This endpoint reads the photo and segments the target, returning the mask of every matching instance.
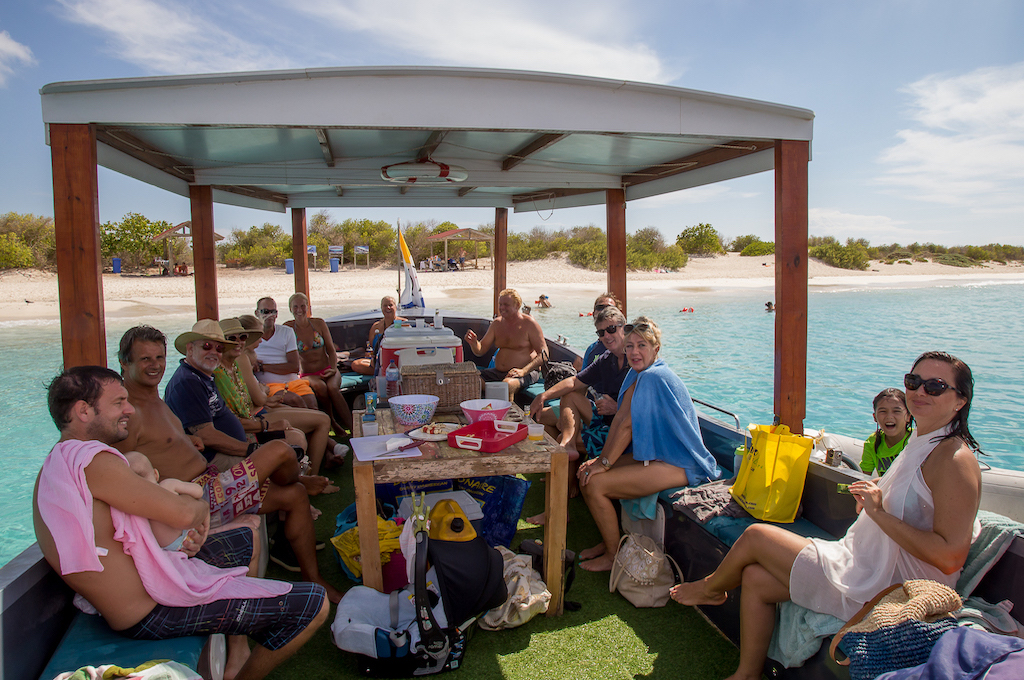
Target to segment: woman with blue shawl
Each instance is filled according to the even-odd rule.
[[[601,457],[582,463],[577,474],[582,494],[602,536],[602,543],[581,552],[581,567],[589,571],[610,571],[619,543],[619,522],[613,501],[646,497],[670,488],[700,484],[720,476],[713,457],[703,443],[693,403],[683,382],[658,355],[661,344],[661,331],[653,321],[639,316],[632,324],[624,326],[625,353],[630,369],[618,393],[618,409],[609,431]]]

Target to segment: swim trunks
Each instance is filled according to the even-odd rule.
[[[284,390],[290,391],[301,396],[313,395],[314,393],[308,381],[300,378],[286,383],[279,383],[275,382],[267,383],[269,390],[269,394],[271,395]]]
[[[268,482],[261,487],[254,462],[250,459],[243,460],[221,474],[214,465],[209,465],[205,473],[192,480],[204,488],[204,497],[210,505],[210,527],[216,527],[228,522],[242,514],[258,514]]]
[[[502,371],[495,368],[487,368],[480,371],[480,377],[488,382],[495,381],[503,381],[507,376],[507,371]],[[538,370],[533,370],[524,376],[519,378],[521,384],[520,389],[525,388],[532,384],[541,380],[541,372]]]
[[[306,629],[322,608],[326,592],[320,584],[301,582],[293,584],[291,591],[283,595],[267,598],[218,600],[205,605],[190,607],[170,607],[159,604],[138,623],[120,632],[123,636],[143,640],[157,640],[201,634],[223,633],[229,635],[246,635],[270,651],[278,650]]]

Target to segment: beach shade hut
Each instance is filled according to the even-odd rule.
[[[474,246],[474,269],[478,268],[478,248],[480,242],[486,242],[493,245],[489,250],[491,268],[494,269],[494,251],[493,247],[494,237],[490,234],[473,228],[463,228],[450,230],[429,236],[426,238],[431,244],[431,255],[433,255],[433,244],[437,242],[444,242],[444,258],[447,263],[449,259],[449,241],[464,242],[472,242]]]
[[[153,242],[162,241],[165,245],[165,251],[167,255],[168,267],[169,272],[176,273],[176,267],[173,243],[173,239],[187,239],[191,240],[192,236],[191,230],[192,226],[191,221],[184,221],[152,237]],[[213,237],[215,242],[223,240],[223,236],[214,232]]]
[[[99,238],[97,165],[190,198],[198,318],[218,318],[213,215],[214,202],[291,213],[294,260],[306,261],[306,208],[485,207],[494,208],[494,294],[506,287],[508,210],[531,212],[581,206],[605,205],[608,254],[607,287],[628,305],[626,285],[626,202],[774,170],[776,267],[775,368],[775,415],[795,432],[802,432],[806,377],[807,287],[807,179],[814,115],[808,109],[656,84],[546,73],[470,68],[368,66],[358,67],[154,77],[52,83],[40,89],[46,143],[51,147],[61,316],[65,365],[106,362]],[[295,290],[309,294],[308,268],[295,267]]]

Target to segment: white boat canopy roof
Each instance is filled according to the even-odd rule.
[[[46,85],[40,91],[48,144],[50,123],[95,125],[99,165],[187,197],[190,185],[211,185],[215,202],[283,212],[287,208],[354,207],[501,207],[522,211],[605,204],[607,189],[624,189],[626,201],[693,187],[773,169],[775,140],[812,141],[813,113],[806,109],[674,87],[576,76],[505,70],[428,67],[354,67],[65,82]],[[400,166],[393,174],[419,177],[414,183],[382,179],[382,167],[427,160],[435,162]],[[456,182],[433,179],[445,165],[465,172],[466,180]]]

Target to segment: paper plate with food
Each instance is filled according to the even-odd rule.
[[[408,432],[407,436],[424,441],[441,441],[446,440],[449,433],[460,427],[460,425],[455,423],[432,422],[424,426]]]

